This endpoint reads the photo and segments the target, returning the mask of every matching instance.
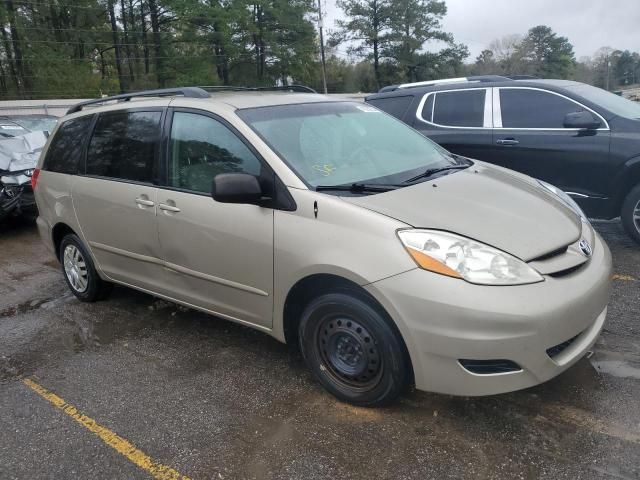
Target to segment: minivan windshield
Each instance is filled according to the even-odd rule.
[[[640,103],[635,102],[599,88],[585,84],[577,84],[566,87],[567,89],[581,96],[587,100],[608,110],[617,116],[636,120],[640,119]]]
[[[461,163],[455,157],[405,124],[367,104],[354,102],[321,102],[313,103],[261,107],[239,110],[238,115],[261,136],[272,149],[312,188],[321,186],[363,184],[407,186],[402,184],[428,170],[437,170]]]

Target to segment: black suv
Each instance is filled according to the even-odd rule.
[[[378,93],[367,97],[366,101],[412,126],[451,152],[510,168],[553,184],[567,193],[580,205],[589,217],[610,219],[620,216],[627,232],[640,244],[640,103],[636,103],[592,86],[572,81],[484,76],[423,82],[385,87]]]

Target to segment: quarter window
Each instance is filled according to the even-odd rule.
[[[503,128],[526,128],[559,129],[564,128],[564,121],[566,114],[585,111],[583,107],[572,101],[557,95],[539,90],[502,88],[500,92],[500,102]]]
[[[157,111],[146,112],[142,111],[122,112],[103,114],[99,116],[88,150],[86,171],[87,175],[93,175],[146,183],[152,183],[155,176],[157,154],[160,137],[160,126],[161,112]]]
[[[433,112],[433,123],[445,126],[468,127],[484,127],[484,121],[485,103],[486,89],[477,89],[471,90],[444,92],[438,92],[435,96],[435,104]]]
[[[424,104],[421,114],[422,115],[422,119],[429,122],[432,122],[433,108],[433,106],[435,98],[435,94],[430,94],[427,98]]]
[[[261,170],[261,164],[259,160],[239,138],[236,134],[223,124],[214,118],[198,114],[185,112],[176,112],[173,116],[170,145],[169,186],[204,193],[211,193],[212,179],[217,175],[223,173],[247,173],[258,176]]]
[[[69,174],[74,174],[78,173],[84,142],[93,118],[93,114],[80,117],[68,120],[61,124],[48,149],[47,155],[43,165],[44,170],[60,173]]]
[[[414,97],[412,96],[405,96],[401,97],[394,97],[375,99],[371,100],[368,102],[374,106],[399,119],[402,119]]]

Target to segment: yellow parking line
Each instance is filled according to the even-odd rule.
[[[638,280],[634,277],[629,275],[621,274],[613,274],[611,278],[612,280],[631,281],[635,281]]]
[[[127,458],[136,465],[150,474],[156,479],[161,480],[190,480],[189,477],[183,475],[171,468],[155,461],[128,441],[107,428],[98,424],[96,421],[78,411],[74,406],[69,404],[62,398],[44,388],[31,379],[24,379],[23,383],[43,398],[72,418],[97,436],[105,443]]]

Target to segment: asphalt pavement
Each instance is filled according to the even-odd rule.
[[[391,407],[380,409],[357,408],[338,402],[313,381],[298,353],[264,334],[124,288],[115,288],[109,300],[91,304],[80,303],[68,292],[58,264],[40,242],[33,222],[15,221],[0,225],[0,479],[9,479],[349,479],[538,479],[640,479],[640,248],[626,237],[618,221],[595,224],[612,250],[615,267],[612,298],[606,327],[592,354],[552,381],[523,391],[491,397],[467,398],[410,391]]]

